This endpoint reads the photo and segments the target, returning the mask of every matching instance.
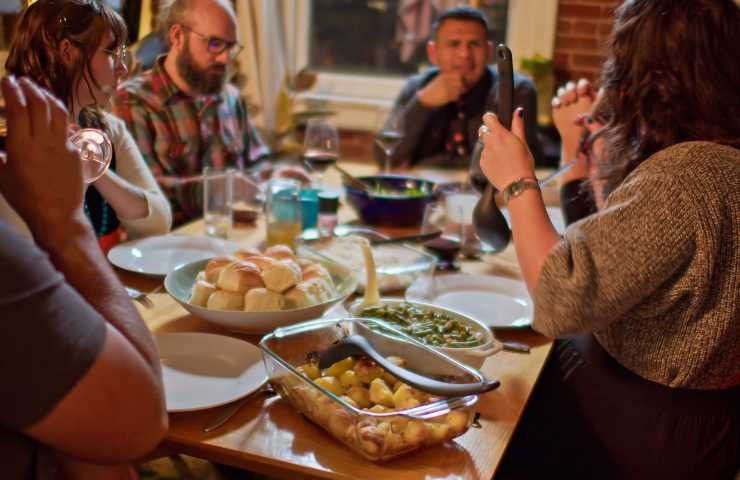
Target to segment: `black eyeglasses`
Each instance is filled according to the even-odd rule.
[[[208,52],[214,56],[218,55],[227,50],[229,51],[229,58],[233,60],[242,50],[245,47],[237,42],[230,41],[214,36],[207,36],[198,32],[187,26],[181,25],[182,28],[202,38],[206,43]]]

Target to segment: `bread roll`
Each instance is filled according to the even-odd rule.
[[[297,257],[295,261],[300,266],[302,270],[307,268],[315,263],[314,261],[305,258]]]
[[[206,307],[208,299],[213,292],[216,291],[216,286],[210,283],[203,279],[197,279],[193,286],[192,293],[189,303],[197,306]]]
[[[219,256],[215,257],[209,261],[206,265],[205,270],[205,275],[206,279],[209,283],[216,284],[220,273],[223,268],[231,263],[238,261],[236,257],[229,255],[227,256]]]
[[[263,267],[261,275],[265,286],[270,290],[275,292],[282,293],[289,289],[301,281],[301,277],[300,270],[292,267],[287,263],[273,260],[273,264]]]
[[[282,309],[284,304],[284,297],[282,294],[271,291],[265,288],[253,288],[246,293],[244,299],[244,311],[255,312],[262,312],[277,311]]]
[[[289,246],[280,244],[281,245],[274,245],[269,247],[265,250],[264,255],[279,260],[295,260],[296,258],[292,250]]]
[[[260,256],[261,254],[259,250],[255,248],[251,247],[245,247],[234,252],[231,254],[241,260],[244,260],[252,256]]]
[[[302,272],[302,277],[304,281],[309,280],[313,278],[319,278],[323,279],[330,284],[333,285],[333,281],[331,276],[325,267],[320,264],[316,263],[306,268]]]
[[[297,277],[299,282],[302,278],[302,274],[300,266],[294,261],[289,259],[285,259],[283,260],[279,260],[279,262],[288,266],[294,273]]]
[[[302,308],[319,303],[320,303],[313,294],[309,290],[308,286],[301,282],[286,292],[284,296],[286,309],[293,309]]]
[[[277,263],[276,259],[262,255],[258,255],[252,256],[246,258],[245,260],[253,263],[259,267],[261,271],[268,267],[273,265]]]
[[[221,289],[233,292],[244,293],[253,288],[258,287],[264,287],[259,268],[254,264],[245,260],[241,260],[228,265],[221,270],[216,286]]]
[[[215,290],[209,297],[207,301],[206,307],[210,309],[225,310],[243,310],[244,300],[244,294],[237,292],[232,292],[224,290]]]

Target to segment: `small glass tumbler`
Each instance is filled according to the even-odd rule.
[[[303,220],[300,193],[300,187],[297,182],[284,179],[270,181],[268,188],[268,197],[266,207],[266,241],[267,245],[285,244],[295,250],[296,246],[296,239],[301,233]]]
[[[223,169],[206,166],[203,170],[203,214],[205,226],[205,235],[222,238],[227,238],[232,227],[233,189],[233,183],[234,169]]]

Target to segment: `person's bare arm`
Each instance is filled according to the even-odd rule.
[[[87,372],[47,415],[26,430],[29,435],[59,451],[91,461],[114,462],[133,459],[154,447],[161,438],[167,426],[159,360],[151,335],[102,254],[81,207],[83,186],[79,159],[67,139],[67,112],[60,103],[25,79],[17,82],[4,78],[2,88],[8,114],[7,162],[0,167],[0,191],[26,222],[40,247],[46,251],[55,267],[64,274],[67,281],[107,322],[103,349]]]
[[[550,250],[560,241],[560,237],[548,217],[540,190],[530,188],[511,200],[508,206],[511,217],[513,238],[523,278],[530,292],[534,291],[543,264]],[[484,147],[481,157],[481,167],[488,180],[501,192],[513,182],[521,178],[535,179],[534,170],[534,161],[526,143],[523,117],[525,113],[522,108],[518,108],[512,120],[511,132],[502,126],[494,114],[486,113],[483,117],[484,126],[481,127],[480,134]]]

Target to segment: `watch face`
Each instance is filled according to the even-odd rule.
[[[505,188],[504,193],[504,199],[505,203],[509,203],[510,199],[514,198],[518,196],[524,191],[528,189],[539,189],[539,185],[536,180],[528,179],[520,179],[510,184],[510,185]]]

